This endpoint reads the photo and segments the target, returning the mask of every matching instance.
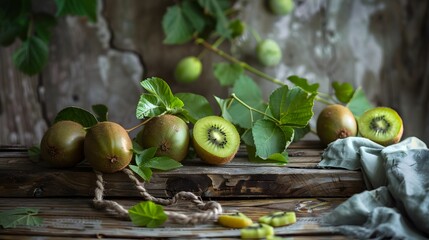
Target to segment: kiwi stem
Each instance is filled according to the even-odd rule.
[[[267,115],[266,113],[252,107],[248,105],[243,101],[234,94],[236,93],[232,93],[231,95],[233,99],[237,100],[238,102],[247,108],[251,111],[251,117],[253,118],[252,111],[256,112],[263,115],[268,118],[269,118],[274,121],[278,123],[279,123],[279,121],[271,116]],[[252,120],[253,123],[253,119]]]
[[[127,131],[128,133],[142,126],[152,119],[154,117],[151,117],[149,118],[135,126],[129,129],[126,129],[126,133]]]
[[[252,35],[255,39],[257,43],[260,43],[262,40],[260,36],[257,31],[253,28],[250,28],[250,31]]]
[[[228,54],[207,42],[203,39],[198,37],[195,41],[196,44],[199,44],[211,51],[222,57],[227,60],[233,63],[235,63],[239,65],[248,71],[258,76],[274,83],[282,86],[286,84],[284,83],[278,79],[274,78],[263,72],[253,67],[242,61],[241,61],[234,57]]]
[[[319,102],[329,105],[335,104],[334,103],[319,96],[316,96],[315,100],[319,101]]]

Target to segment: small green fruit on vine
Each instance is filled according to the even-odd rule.
[[[42,138],[40,147],[41,159],[54,167],[62,168],[73,167],[84,159],[84,141],[86,132],[81,124],[71,121],[59,121],[53,125],[47,130]]]
[[[334,105],[329,105],[324,109],[320,113],[317,120],[317,133],[322,143],[326,145],[340,138],[345,138],[351,136],[356,136],[358,129],[356,120],[352,112],[346,107],[342,105],[338,104],[332,104]]]
[[[186,123],[180,118],[173,115],[167,114],[151,119],[137,135],[135,140],[144,148],[156,147],[157,149],[156,156],[167,156],[179,162],[185,159],[188,152],[190,138],[189,129]]]
[[[133,156],[132,143],[127,131],[117,123],[105,121],[107,122],[99,122],[88,130],[84,143],[84,150],[86,159],[88,160],[90,164],[95,170],[106,173],[113,173],[121,170],[129,164]]]
[[[188,56],[180,60],[176,67],[175,72],[175,77],[176,81],[184,83],[190,83],[195,81],[198,79],[202,72],[202,64],[200,60],[196,57],[192,56]]]
[[[295,5],[293,0],[269,0],[268,2],[268,6],[271,12],[272,12],[277,15],[285,15],[289,13],[293,10]]]
[[[273,40],[269,39],[265,39],[265,40],[260,41],[257,46],[256,51],[258,61],[263,65],[269,67],[275,66],[279,64],[282,58],[282,52],[278,44]]]

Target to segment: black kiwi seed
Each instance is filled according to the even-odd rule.
[[[384,134],[389,131],[390,127],[391,127],[389,122],[386,120],[384,115],[382,116],[378,116],[371,120],[370,126],[375,132],[380,133],[380,132]]]
[[[216,126],[211,126],[208,131],[207,135],[208,139],[209,142],[218,146],[219,147],[224,148],[227,143],[226,134],[219,126],[215,125]],[[213,132],[215,132],[220,134],[223,136],[221,141],[219,141],[219,139],[213,136]]]

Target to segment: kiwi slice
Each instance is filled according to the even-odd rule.
[[[220,215],[217,221],[219,224],[225,227],[236,228],[243,228],[251,225],[253,222],[251,219],[242,213],[238,212],[237,212],[233,214],[224,214]]]
[[[274,229],[272,226],[262,223],[256,223],[240,230],[242,240],[243,239],[264,239],[268,237],[274,236]]]
[[[276,227],[288,225],[295,223],[296,223],[296,216],[295,212],[274,212],[274,213],[260,217],[258,221],[261,223],[263,223]]]
[[[385,146],[399,142],[402,136],[403,132],[403,122],[400,116],[396,111],[391,108],[385,107],[376,107],[365,112],[358,120],[358,126],[359,132],[361,136],[369,139],[375,142]]]
[[[234,125],[224,118],[217,116],[208,116],[198,120],[195,124],[193,130],[193,140],[194,148],[199,157],[205,162],[211,164],[218,165],[227,163],[233,159],[238,150],[240,143],[240,136]]]

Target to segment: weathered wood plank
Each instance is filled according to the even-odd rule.
[[[202,163],[198,165],[186,166],[178,169],[166,172],[156,172],[150,183],[146,183],[145,186],[151,194],[161,197],[170,196],[181,190],[196,192],[204,197],[321,197],[334,196],[345,197],[364,190],[361,172],[353,171],[328,169],[298,168],[270,165],[260,165],[256,166],[251,164],[216,166],[209,166]],[[2,158],[0,162],[0,182],[8,184],[0,184],[0,197],[83,196],[92,196],[95,185],[95,175],[87,163],[71,169],[51,169],[31,162],[25,158],[16,158],[12,159]],[[107,196],[138,196],[137,192],[127,176],[121,172],[113,174],[104,174]]]
[[[179,238],[229,238],[234,239],[240,236],[239,230],[224,228],[214,222],[187,226],[166,222],[162,227],[149,229],[134,226],[130,221],[120,220],[111,214],[104,211],[94,209],[90,198],[77,198],[65,199],[61,198],[33,199],[0,198],[0,211],[17,207],[32,207],[39,208],[39,215],[45,219],[42,227],[21,227],[14,229],[0,229],[1,239],[37,237],[68,237],[89,238],[93,237],[112,238],[140,238],[144,237],[153,238],[166,238],[170,237]],[[225,212],[241,211],[255,221],[261,216],[276,211],[296,211],[298,222],[292,225],[275,229],[276,235],[286,237],[307,237],[322,236],[339,239],[346,239],[332,228],[320,226],[320,222],[323,215],[329,212],[345,199],[339,198],[318,199],[313,198],[309,199],[281,199],[251,200],[219,201]],[[186,202],[182,202],[177,205],[164,207],[169,211],[177,211],[185,213],[191,213],[195,210],[188,206]],[[304,201],[313,204],[324,202],[324,206],[308,211],[300,211]],[[139,200],[120,199],[116,201],[127,208],[139,202]]]

